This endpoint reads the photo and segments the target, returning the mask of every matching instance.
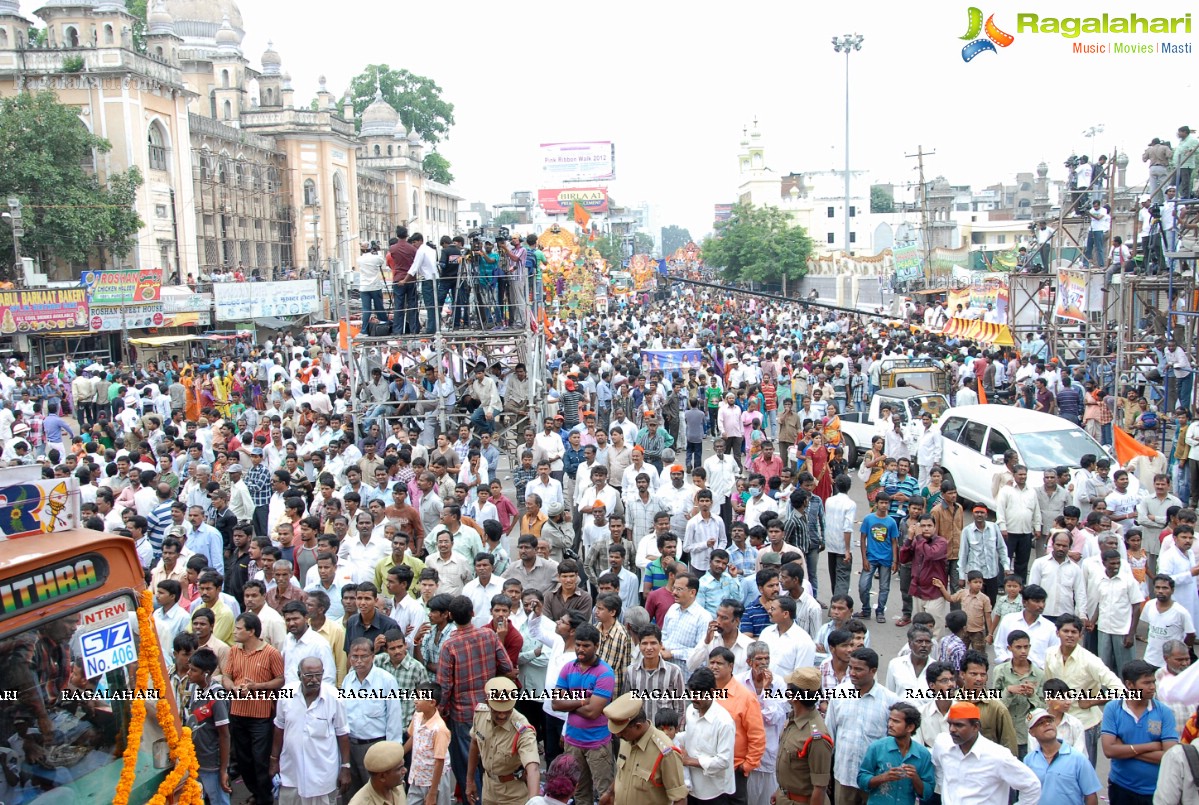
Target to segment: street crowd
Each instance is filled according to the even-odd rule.
[[[196,744],[207,802],[227,804],[238,779],[253,804],[412,803],[895,803],[1095,805],[1103,792],[1113,805],[1198,803],[1199,679],[1190,664],[1199,602],[1195,537],[1199,426],[1191,423],[1189,369],[1174,411],[1147,386],[1118,387],[1057,360],[1040,338],[1006,349],[939,336],[919,305],[903,320],[678,289],[669,297],[592,316],[548,316],[546,366],[488,364],[473,346],[436,354],[412,340],[382,345],[377,366],[351,395],[347,356],[326,332],[306,331],[200,358],[62,366],[41,374],[13,360],[0,377],[3,461],[79,479],[83,525],[132,539],[156,597],[155,628]],[[1064,418],[1111,446],[1117,428],[1161,449],[1129,493],[1129,469],[1107,454],[1051,473],[1034,489],[1015,452],[995,479],[996,510],[964,505],[944,472],[933,415],[882,421],[854,467],[839,444],[838,416],[868,409],[884,358],[922,358],[944,369],[957,405],[1003,400]],[[640,353],[685,350],[681,364],[655,367]],[[1160,359],[1176,372],[1178,345],[1163,339]],[[894,574],[902,607],[887,609]],[[517,426],[532,403],[541,418]],[[246,694],[227,703],[212,690]]]

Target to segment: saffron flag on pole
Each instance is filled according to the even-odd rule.
[[[1155,449],[1138,441],[1119,426],[1113,425],[1114,446],[1117,459],[1122,466],[1126,465],[1137,456],[1141,455],[1152,458],[1159,452]]]
[[[576,224],[582,228],[587,229],[591,216],[577,200],[573,205],[573,218]]]
[[[977,386],[977,391],[979,399],[979,404],[984,405],[988,404],[985,389],[983,384],[979,383]]]

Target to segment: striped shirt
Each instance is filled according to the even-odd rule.
[[[618,697],[624,692],[623,685],[624,673],[630,665],[632,652],[632,643],[627,632],[620,623],[614,621],[612,627],[606,635],[600,627],[601,639],[598,647],[597,656],[612,668],[616,676],[614,694],[613,698]]]
[[[148,527],[147,533],[156,559],[161,556],[162,546],[166,531],[172,524],[171,510],[173,499],[157,504],[151,511],[147,517]]]
[[[582,666],[576,660],[565,663],[559,675],[556,689],[582,692],[612,701],[615,697],[615,674],[608,664],[597,657],[595,665]],[[585,750],[593,749],[608,745],[611,739],[607,717],[601,713],[596,719],[585,718],[575,710],[568,714],[562,738],[566,744]]]
[[[888,711],[891,705],[900,701],[899,697],[876,681],[869,691],[852,698],[832,699],[829,703],[826,725],[838,749],[834,757],[833,777],[844,786],[856,789],[858,772],[869,745],[887,735]],[[847,681],[840,686],[840,690],[854,690],[852,683]]]
[[[282,654],[268,643],[260,642],[259,647],[249,653],[240,645],[231,646],[222,669],[222,674],[227,688],[234,691],[243,679],[253,683],[266,683],[284,676],[284,662]],[[271,718],[274,710],[274,702],[267,700],[240,700],[231,701],[230,712],[232,716],[263,719]]]
[[[703,640],[708,624],[713,617],[696,601],[684,610],[678,603],[671,606],[663,620],[663,646],[672,652],[671,661],[684,670],[691,653]]]
[[[683,671],[672,662],[660,660],[657,669],[645,669],[643,658],[640,657],[623,672],[624,691],[635,691],[643,696],[641,701],[647,720],[653,723],[656,713],[663,710],[674,710],[682,720],[685,711],[686,702],[685,695],[686,686]],[[650,691],[658,691],[657,694],[646,694]]]

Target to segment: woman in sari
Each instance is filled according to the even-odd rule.
[[[922,489],[921,494],[924,499],[926,504],[925,511],[929,512],[942,500],[942,494],[941,489],[943,478],[943,470],[939,467],[933,467],[929,473],[929,482],[927,486]]]
[[[832,478],[829,464],[831,457],[830,450],[824,442],[824,435],[817,430],[813,435],[811,444],[806,452],[805,468],[807,472],[811,473],[815,481],[814,493],[823,501],[827,500],[832,494]]]
[[[186,420],[192,422],[198,421],[200,414],[200,408],[197,391],[194,369],[190,366],[185,366],[181,373],[181,381],[186,390],[185,415]]]
[[[873,502],[881,486],[881,481],[885,467],[884,440],[883,436],[873,436],[871,446],[862,459],[863,463],[870,469],[870,474],[865,484],[868,501]]]

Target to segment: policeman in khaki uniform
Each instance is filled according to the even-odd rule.
[[[540,762],[535,731],[522,714],[514,712],[517,690],[515,682],[505,677],[496,677],[487,682],[485,688],[486,700],[477,706],[474,715],[467,771],[467,798],[472,803],[480,802],[476,782],[476,772],[480,765],[484,771],[482,805],[523,805],[531,798],[540,795]]]
[[[349,805],[406,805],[407,800],[402,784],[406,775],[403,745],[392,741],[379,741],[370,747],[364,757],[364,765],[370,776],[368,783],[359,790],[349,802]]]
[[[833,743],[823,719],[817,709],[818,699],[815,695],[820,689],[820,672],[814,667],[802,667],[794,670],[786,679],[788,694],[791,698],[792,714],[784,729],[778,749],[776,773],[780,788],[772,799],[773,805],[786,805],[790,803],[809,803],[813,805],[823,805],[826,801],[826,788],[832,780],[832,765]]]
[[[600,805],[680,805],[687,801],[688,789],[684,783],[682,759],[669,738],[650,723],[645,715],[640,701],[632,691],[619,697],[604,708],[603,713],[607,717],[610,732],[621,740],[613,786],[599,800]]]

